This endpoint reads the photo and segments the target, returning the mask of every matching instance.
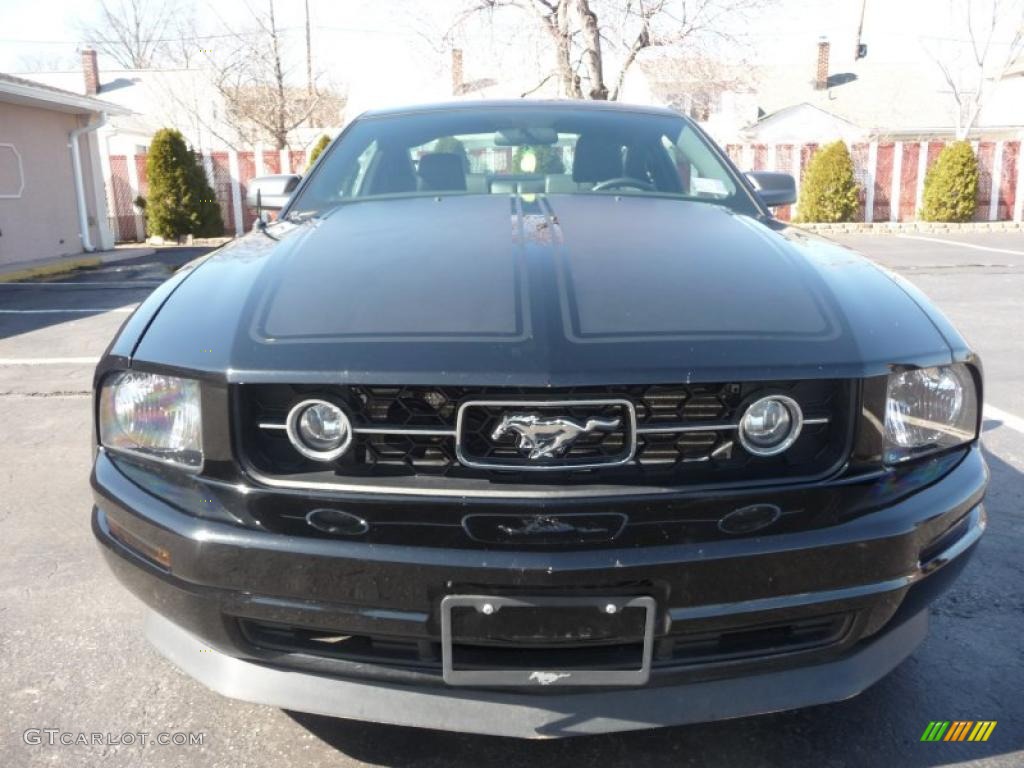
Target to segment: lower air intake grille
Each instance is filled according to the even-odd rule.
[[[675,634],[657,639],[654,667],[695,667],[765,658],[779,655],[817,650],[839,644],[846,638],[853,621],[852,614],[840,614],[710,632]],[[441,644],[429,639],[356,635],[341,632],[243,620],[241,626],[244,636],[252,645],[266,650],[324,657],[365,664],[441,670]],[[557,645],[489,642],[485,644],[460,643],[455,643],[469,665],[481,668],[510,667],[520,655],[524,664],[537,665],[532,653],[541,653],[550,667],[552,655],[557,653],[563,666],[574,666],[577,662],[597,668],[615,665],[634,650],[632,641],[580,644],[562,643]]]

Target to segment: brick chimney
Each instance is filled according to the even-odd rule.
[[[84,48],[81,53],[82,67],[84,76],[85,90],[85,95],[94,96],[99,93],[99,77],[97,61],[97,54],[95,50],[90,48]]]
[[[829,57],[830,45],[827,38],[823,36],[819,39],[817,49],[817,62],[814,85],[815,89],[820,90],[827,88],[829,72]]]
[[[452,90],[452,95],[459,95],[462,91],[464,83],[463,60],[463,51],[457,47],[451,50],[451,68]]]

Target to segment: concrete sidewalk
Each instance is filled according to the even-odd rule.
[[[118,247],[112,250],[83,253],[43,260],[29,260],[0,265],[0,282],[12,282],[61,274],[79,269],[98,266],[102,264],[153,255],[157,249],[147,246],[130,245]]]

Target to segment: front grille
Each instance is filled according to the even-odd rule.
[[[560,388],[327,386],[267,384],[237,385],[235,393],[240,448],[246,463],[268,476],[305,476],[384,480],[420,476],[530,483],[722,483],[815,476],[835,466],[847,450],[854,393],[852,382],[829,380],[777,382]],[[325,398],[342,406],[349,415],[355,432],[352,448],[329,465],[305,459],[292,447],[282,426],[292,405],[307,398]],[[767,458],[749,455],[737,440],[736,425],[745,402],[766,393],[784,393],[801,404],[806,421],[798,440],[781,455]],[[511,414],[572,418],[579,425],[595,418],[605,425],[587,432],[556,454],[530,459],[514,428],[495,436],[504,415]]]
[[[781,622],[773,622],[715,631],[686,632],[666,636],[656,639],[653,665],[657,668],[685,668],[764,659],[782,655],[814,651],[838,645],[848,636],[854,618],[852,614],[835,614]],[[248,642],[259,649],[320,657],[355,663],[420,669],[439,673],[441,668],[441,645],[435,640],[387,636],[353,635],[340,631],[241,620],[241,629]],[[546,642],[456,642],[454,648],[459,654],[461,667],[478,669],[558,667],[615,668],[637,653],[639,644],[630,639],[600,643]]]

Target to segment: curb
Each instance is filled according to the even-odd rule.
[[[5,271],[0,270],[0,283],[21,281],[60,275],[82,269],[95,267],[109,263],[152,255],[156,253],[156,249],[151,247],[141,248],[120,248],[108,251],[96,252],[87,256],[51,260],[35,265],[28,264],[23,267]]]
[[[936,223],[914,222],[887,222],[871,223],[855,222],[833,223],[789,223],[793,226],[812,232],[822,233],[886,234],[919,233],[946,234],[988,232],[1024,232],[1024,223],[1020,222],[996,222]]]
[[[151,236],[146,239],[145,244],[149,246],[162,247],[205,247],[210,246],[219,247],[237,238],[233,236],[225,236],[216,237],[199,237],[187,236],[182,238],[181,241],[170,239],[166,239],[159,236]]]
[[[98,266],[103,263],[103,259],[97,256],[82,258],[76,258],[58,262],[26,267],[18,270],[0,273],[0,283],[21,281],[34,278],[54,276],[79,269]]]
[[[139,247],[137,248],[120,248],[110,251],[103,252],[100,257],[103,264],[149,256],[156,254],[156,248],[150,247]]]

